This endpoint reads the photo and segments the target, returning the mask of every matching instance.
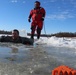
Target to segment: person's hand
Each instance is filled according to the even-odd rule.
[[[28,22],[31,22],[31,20],[32,19],[28,18]]]
[[[41,20],[44,21],[44,17],[43,16]]]

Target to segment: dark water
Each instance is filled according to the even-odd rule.
[[[76,51],[75,49],[67,48],[62,48],[50,46],[40,45],[30,46],[26,46],[21,44],[5,43],[0,43],[0,75],[51,75],[51,71],[56,67],[62,65],[66,65],[73,68],[76,68],[76,63],[75,65],[76,61],[75,59],[76,55]]]

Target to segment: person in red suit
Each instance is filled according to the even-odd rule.
[[[34,39],[34,34],[36,29],[37,31],[37,39],[41,38],[40,37],[41,31],[43,27],[43,22],[45,17],[45,13],[46,13],[44,8],[40,6],[40,2],[39,1],[35,1],[35,8],[30,11],[30,14],[28,18],[28,21],[31,22],[31,18],[32,18],[31,29],[31,38]]]

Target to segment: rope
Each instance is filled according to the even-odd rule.
[[[43,21],[44,27],[44,32],[46,36],[46,34],[45,23]]]
[[[45,25],[45,23],[43,21],[44,26],[43,24],[44,28],[44,32],[48,39],[49,37],[47,35]]]

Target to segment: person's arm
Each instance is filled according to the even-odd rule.
[[[46,13],[44,8],[42,8],[42,21],[44,21]]]
[[[1,36],[0,38],[0,42],[4,42],[5,36]]]
[[[32,9],[28,18],[28,22],[31,22],[31,18],[33,13],[31,12],[33,11]]]
[[[26,45],[33,45],[33,40],[29,38],[23,37],[22,39],[22,43]]]

